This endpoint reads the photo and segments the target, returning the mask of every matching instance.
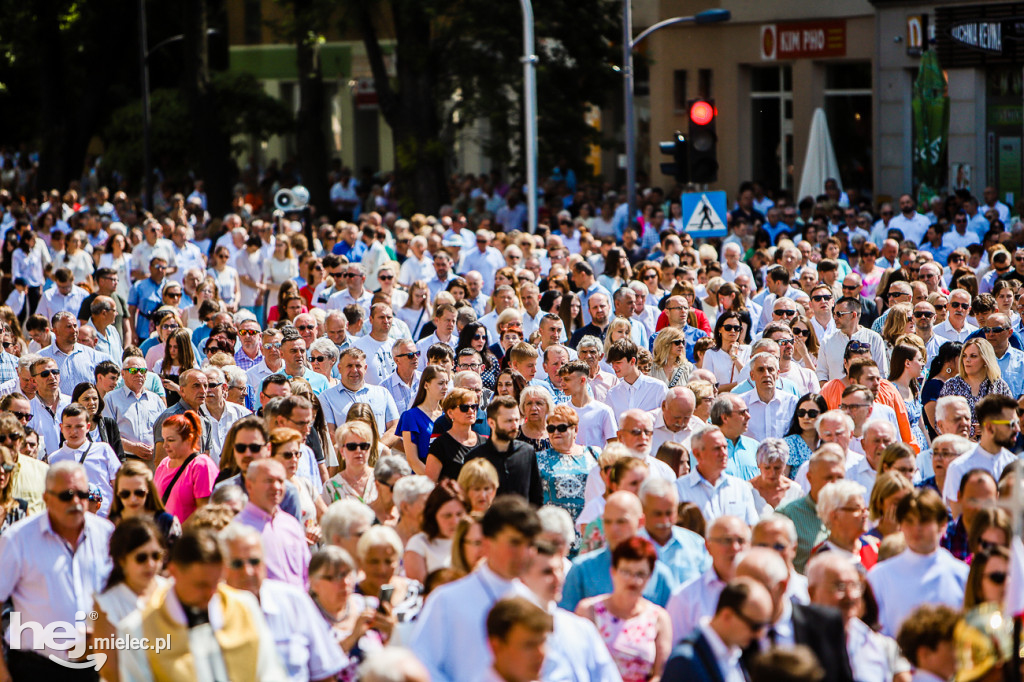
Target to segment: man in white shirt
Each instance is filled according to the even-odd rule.
[[[498,316],[503,312],[510,309],[518,310],[518,302],[514,288],[509,285],[502,285],[495,288],[492,298],[494,305],[492,311],[480,317],[477,321],[486,328],[490,342],[495,343],[499,341]]]
[[[877,565],[866,575],[879,606],[879,621],[882,633],[891,636],[898,632],[903,622],[918,605],[925,603],[941,603],[959,609],[962,605],[969,567],[940,546],[940,541],[947,526],[948,511],[940,496],[929,488],[914,490],[898,504],[896,511],[897,519],[908,547],[902,553]]]
[[[563,365],[559,371],[562,384],[562,391],[569,396],[568,404],[575,410],[579,418],[579,424],[576,442],[581,445],[594,447],[601,449],[609,442],[617,438],[616,417],[609,406],[590,397],[587,386],[589,375],[589,366],[583,360],[573,360]]]
[[[750,547],[751,528],[736,516],[721,516],[708,524],[705,546],[713,564],[705,572],[685,583],[675,590],[666,605],[672,624],[673,634],[672,641],[677,642],[690,634],[702,619],[709,618],[714,614],[719,596],[725,585],[735,577],[735,562],[738,556]]]
[[[630,456],[643,460],[648,466],[650,476],[661,478],[673,482],[678,478],[678,473],[662,461],[655,458],[651,447],[653,431],[653,417],[651,413],[633,408],[621,416],[621,428],[616,434],[617,439],[627,448]],[[601,476],[600,465],[594,465],[588,473],[584,495],[587,501],[603,495],[606,488]]]
[[[824,343],[831,334],[835,331],[836,327],[832,312],[834,299],[834,293],[831,287],[824,283],[818,283],[812,287],[810,294],[811,301],[810,305],[811,321],[818,340],[819,346]]]
[[[980,438],[977,447],[972,451],[953,460],[948,466],[942,496],[950,506],[954,516],[958,516],[960,511],[959,490],[961,479],[966,473],[974,469],[984,469],[998,481],[1004,468],[1018,458],[1007,448],[1012,448],[1020,431],[1020,424],[1016,412],[1016,400],[1001,394],[990,394],[978,402],[975,408],[976,429],[980,431]]]
[[[395,371],[380,384],[390,392],[395,401],[398,413],[400,414],[406,411],[411,405],[419,386],[421,373],[416,369],[420,355],[415,343],[410,339],[402,339],[395,342],[391,350],[392,355],[395,365]]]
[[[256,387],[260,386],[264,378],[269,375],[281,371],[284,365],[281,352],[282,334],[279,329],[269,328],[262,332],[262,346],[263,356],[261,361],[246,371],[249,386]]]
[[[153,258],[163,258],[169,264],[174,262],[173,244],[170,240],[160,237],[161,227],[158,221],[154,219],[147,219],[143,225],[143,241],[137,245],[133,247],[131,255],[131,273],[132,281],[137,281],[146,277],[149,272],[150,263]]]
[[[607,354],[607,360],[620,381],[607,392],[607,402],[615,415],[623,415],[627,410],[636,409],[651,411],[660,406],[667,391],[665,383],[641,373],[637,365],[638,348],[631,340],[622,339],[612,344]]]
[[[961,289],[955,289],[950,294],[948,300],[948,310],[947,319],[941,323],[933,327],[933,334],[940,338],[940,344],[946,341],[956,341],[962,343],[979,328],[966,322],[971,306],[971,294]]]
[[[92,441],[88,436],[91,424],[91,420],[85,408],[76,403],[67,406],[61,416],[61,432],[64,438],[64,443],[57,451],[48,453],[48,461],[51,466],[63,462],[77,462],[85,468],[89,483],[98,487],[102,495],[101,505],[98,514],[104,517],[108,514],[114,493],[113,484],[121,464],[111,447],[106,443]]]
[[[779,361],[772,353],[764,352],[755,356],[752,360],[750,375],[755,388],[739,397],[750,409],[750,420],[745,434],[759,441],[769,437],[781,438],[785,435],[799,399],[788,392],[776,390],[779,370]]]
[[[1007,205],[998,200],[998,193],[995,187],[991,186],[986,186],[983,191],[983,203],[979,209],[985,214],[989,210],[997,210],[999,219],[1007,226],[1010,218],[1010,210]]]
[[[835,379],[840,379],[845,376],[844,359],[848,344],[853,340],[867,347],[883,376],[888,373],[888,355],[886,351],[885,344],[880,335],[860,325],[861,305],[859,299],[845,296],[836,303],[833,313],[836,329],[820,347],[817,363],[817,376],[822,383]]]
[[[953,218],[954,225],[954,229],[944,234],[942,238],[942,246],[950,250],[960,248],[965,248],[971,245],[980,243],[980,237],[974,232],[967,229],[969,220],[967,213],[961,210],[956,213]]]
[[[884,419],[875,418],[866,420],[862,428],[862,436],[860,440],[863,456],[857,458],[847,466],[845,479],[855,481],[865,488],[865,502],[869,502],[871,491],[874,485],[882,452],[887,446],[898,441],[898,431],[895,425]],[[857,394],[845,400],[865,399],[863,395]]]
[[[684,386],[676,386],[668,390],[660,408],[653,412],[654,420],[654,433],[652,439],[652,451],[656,452],[666,442],[680,443],[689,451],[690,445],[690,438],[693,432],[705,423],[693,415],[696,405],[696,398],[692,390]]]
[[[276,304],[276,301],[266,302],[265,298],[268,287],[264,280],[263,256],[261,252],[262,241],[259,236],[253,235],[248,238],[243,249],[238,250],[231,262],[237,271],[239,280],[239,305],[256,315],[258,319],[262,320],[263,310],[265,303]],[[283,315],[284,311],[278,311]]]
[[[744,274],[752,278],[753,274],[749,266],[740,260],[741,254],[741,246],[733,242],[725,244],[722,248],[723,256],[722,278],[727,282],[733,282],[739,276]]]
[[[348,263],[343,276],[346,288],[331,295],[327,305],[327,310],[342,310],[350,304],[358,304],[369,314],[373,294],[364,288],[366,277],[362,263]]]
[[[52,276],[57,285],[43,292],[35,313],[44,316],[49,322],[54,315],[60,312],[69,312],[77,318],[78,313],[84,300],[88,296],[88,292],[74,283],[72,274],[70,270],[62,267],[57,269]]]
[[[154,425],[166,407],[163,401],[157,394],[145,389],[147,371],[143,357],[131,356],[125,359],[122,371],[123,385],[108,393],[105,397],[104,415],[116,421],[121,435],[123,448],[126,453],[142,460],[152,461],[154,452]]]
[[[437,343],[445,343],[454,350],[458,340],[455,331],[457,319],[456,308],[450,304],[443,304],[435,307],[433,321],[435,325],[435,331],[430,335],[417,343],[417,348],[420,352],[417,368],[421,371],[426,367],[426,359],[428,348]]]
[[[460,268],[461,272],[475,271],[481,274],[483,283],[482,292],[489,295],[495,290],[495,276],[498,270],[505,266],[505,258],[498,249],[490,245],[494,238],[494,234],[488,230],[482,229],[476,232],[476,249],[465,252]]]
[[[432,682],[462,682],[476,679],[490,668],[493,658],[486,644],[485,619],[490,609],[499,599],[509,596],[531,597],[532,593],[517,579],[529,566],[533,556],[532,541],[541,531],[541,525],[536,513],[525,500],[517,496],[498,497],[485,514],[481,523],[483,535],[482,552],[485,558],[470,575],[437,589],[424,607],[413,627],[408,640],[409,645],[430,672]]]
[[[392,352],[395,341],[388,336],[392,325],[393,315],[390,306],[382,303],[372,305],[370,315],[371,329],[370,333],[357,339],[352,346],[363,350],[367,359],[367,366],[366,383],[373,385],[381,385],[395,370],[395,362]]]
[[[182,284],[185,275],[190,269],[195,268],[205,271],[206,267],[206,260],[198,246],[188,240],[190,228],[183,225],[177,225],[172,232],[171,247],[174,258],[174,269],[169,269],[168,277],[172,280]]]
[[[585,262],[579,262],[572,265],[571,277],[578,290],[577,295],[579,296],[584,324],[591,324],[591,315],[588,303],[590,298],[595,294],[600,293],[605,295],[608,301],[612,300],[611,294],[605,287],[598,283],[591,266]]]
[[[910,194],[902,194],[899,199],[900,215],[893,217],[889,224],[888,229],[899,229],[902,233],[905,240],[920,244],[930,226],[928,219],[923,215],[917,212],[914,200]]]
[[[773,322],[766,327],[762,338],[777,342],[779,349],[779,378],[791,381],[797,387],[797,398],[807,393],[816,393],[820,391],[820,384],[814,371],[804,367],[793,360],[796,339],[795,332],[788,324]]]
[[[434,276],[428,280],[428,286],[431,302],[433,302],[441,291],[445,291],[447,286],[456,276],[451,270],[452,266],[452,258],[446,251],[440,250],[433,255]],[[478,314],[482,314],[481,310]]]
[[[93,382],[95,378],[94,368],[100,362],[111,358],[78,342],[79,323],[76,315],[65,310],[55,315],[53,321],[54,342],[39,352],[39,356],[51,358],[56,362],[61,375],[61,390],[70,395],[78,384],[85,382]]]
[[[728,440],[718,426],[707,426],[694,433],[691,437],[692,452],[696,461],[695,469],[677,481],[680,501],[693,502],[699,507],[704,518],[709,521],[724,515],[737,516],[750,526],[757,522],[758,516],[754,505],[753,490],[748,482],[724,472],[728,462]]]
[[[479,317],[485,316],[487,306],[489,302],[489,296],[483,292],[483,278],[480,273],[474,270],[470,270],[463,275],[469,289],[466,297]],[[530,334],[526,334],[527,339]]]
[[[401,266],[398,276],[398,283],[407,288],[411,286],[413,282],[421,280],[426,282],[434,276],[433,262],[427,250],[427,241],[422,235],[416,235],[410,239],[410,252]]]

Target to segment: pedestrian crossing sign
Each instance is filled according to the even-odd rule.
[[[694,238],[723,237],[727,235],[726,214],[726,191],[709,191],[703,192],[686,193],[682,195],[682,212],[684,224],[684,231]]]

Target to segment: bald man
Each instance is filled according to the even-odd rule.
[[[702,424],[701,420],[693,415],[696,405],[696,398],[692,390],[684,386],[675,386],[669,390],[660,407],[653,412],[654,418],[654,433],[652,437],[651,450],[656,454],[659,448],[666,442],[681,443],[686,449],[690,449],[689,441],[693,431]]]

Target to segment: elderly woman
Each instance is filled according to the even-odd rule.
[[[421,532],[408,540],[405,567],[406,576],[422,583],[431,572],[450,566],[452,541],[459,520],[470,510],[461,490],[456,482],[449,480],[444,480],[437,485],[427,498],[422,515]]]
[[[395,485],[403,478],[412,475],[411,469],[402,457],[395,455],[386,455],[378,459],[373,472],[378,494],[376,500],[368,506],[374,511],[377,523],[393,527],[397,522],[399,516],[393,493]]]
[[[986,339],[972,338],[965,341],[959,360],[959,374],[944,383],[940,392],[940,396],[957,395],[963,396],[968,402],[971,411],[972,437],[976,430],[975,406],[981,399],[990,394],[997,393],[1015,397],[1008,385],[1001,377],[1001,371],[992,346]]]
[[[546,429],[548,433],[551,447],[537,454],[538,465],[542,481],[544,502],[566,509],[575,522],[585,505],[584,492],[588,474],[595,465],[600,452],[592,446],[583,446],[576,443],[579,421],[576,411],[570,405],[559,405],[548,415]]]
[[[867,527],[868,507],[864,501],[866,490],[862,485],[850,480],[839,480],[826,485],[819,493],[816,510],[819,518],[829,531],[828,539],[812,549],[812,554],[827,551],[836,551],[868,570],[878,561],[879,539],[865,534]]]
[[[393,491],[395,505],[398,511],[398,519],[394,527],[406,546],[410,539],[420,531],[425,503],[427,498],[435,486],[434,482],[424,475],[412,475],[401,478],[394,486]]]
[[[778,438],[767,438],[757,447],[756,456],[759,474],[749,481],[754,490],[755,507],[758,514],[773,510],[781,505],[803,496],[803,491],[799,484],[783,474],[789,469],[790,450],[786,441]]]
[[[352,499],[346,499],[334,503],[329,506],[327,511],[321,518],[320,523],[323,544],[336,546],[342,548],[354,558],[358,555],[356,551],[358,541],[365,532],[373,525],[374,519],[373,512],[364,504]]]
[[[927,476],[925,463],[930,463],[932,475],[925,478],[920,482],[919,487],[929,487],[941,494],[944,485],[949,464],[956,458],[973,450],[977,446],[969,440],[956,434],[943,434],[933,439],[931,451],[924,451],[925,458],[919,457],[918,461],[921,465],[922,476]]]
[[[377,488],[369,460],[373,439],[372,431],[368,425],[360,421],[349,421],[337,428],[336,438],[344,464],[344,469],[324,483],[322,493],[323,501],[327,504],[344,499],[352,498],[364,504],[370,504],[377,499]]]
[[[493,502],[499,483],[497,470],[489,461],[482,457],[472,459],[462,468],[457,481],[469,504],[470,512],[483,514]]]
[[[554,409],[554,402],[550,392],[540,386],[528,386],[521,391],[520,404],[520,410],[524,421],[521,425],[519,436],[515,439],[528,443],[539,453],[551,447],[546,427],[548,417]]]
[[[338,384],[339,380],[332,376],[332,370],[335,366],[339,358],[339,354],[338,347],[328,337],[322,337],[315,340],[310,346],[308,352],[311,367],[313,371],[325,377],[331,387]]]
[[[402,576],[398,572],[405,551],[401,540],[395,530],[387,526],[375,525],[366,531],[359,539],[356,547],[358,563],[363,573],[363,580],[356,585],[355,594],[364,596],[359,610],[378,608],[382,591],[385,586],[390,586],[390,597],[391,611],[398,623],[411,621],[418,615],[423,603],[423,588],[421,583]]]
[[[690,375],[695,368],[686,358],[686,340],[684,331],[675,327],[667,327],[658,333],[654,343],[653,352],[654,366],[649,376],[662,381],[670,388],[679,385],[685,385],[689,379]]]

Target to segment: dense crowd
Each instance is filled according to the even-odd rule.
[[[361,194],[349,175],[337,176],[329,212],[270,213],[268,197],[239,191],[228,216],[211,217],[200,182],[189,196],[166,194],[153,215],[103,188],[26,197],[0,192],[4,268],[0,330],[0,588],[7,630],[0,679],[531,681],[535,680],[892,682],[1000,679],[1010,654],[996,647],[957,659],[956,651],[997,641],[995,619],[972,616],[1004,609],[1009,573],[1020,432],[1018,401],[1024,392],[1024,225],[991,191],[935,200],[921,213],[910,195],[877,206],[829,181],[818,198],[769,197],[753,182],[740,186],[725,238],[697,242],[684,231],[678,192],[644,191],[636,221],[627,220],[625,199],[559,168],[546,184],[539,233],[526,234],[522,194],[486,176],[456,182],[459,201],[432,216],[393,213],[388,188]]]

